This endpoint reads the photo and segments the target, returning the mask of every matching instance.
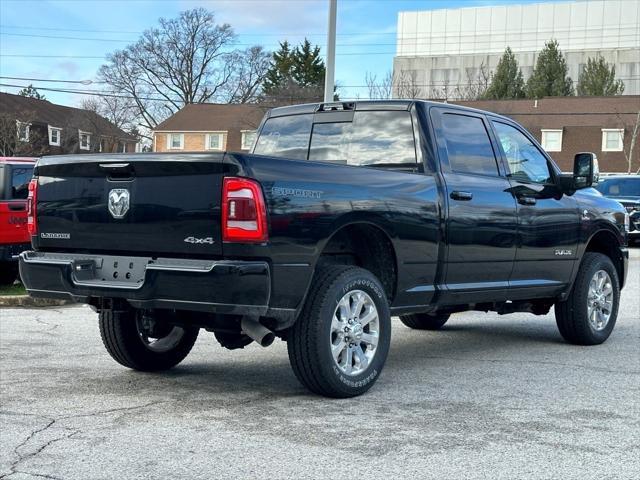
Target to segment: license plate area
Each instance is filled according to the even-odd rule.
[[[152,258],[140,257],[133,257],[105,256],[105,257],[78,259],[74,260],[72,264],[73,274],[73,282],[78,285],[93,286],[115,288],[125,288],[134,289],[141,288],[144,283],[146,268]]]

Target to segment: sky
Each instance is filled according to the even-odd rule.
[[[100,85],[88,83],[96,80],[97,71],[107,54],[134,42],[144,30],[157,25],[159,17],[174,18],[182,11],[202,6],[214,12],[218,22],[230,24],[237,35],[237,48],[259,44],[271,51],[278,49],[278,42],[300,43],[305,37],[325,50],[329,0],[39,0],[1,0],[0,5],[0,78],[0,91],[15,93],[20,89],[3,85],[26,85],[30,83],[37,87],[54,88],[99,89]],[[544,0],[350,0],[338,0],[337,23],[336,78],[342,99],[366,97],[365,76],[368,72],[381,78],[392,69],[396,37],[397,15],[400,11],[450,8],[517,3],[540,3]],[[79,106],[84,95],[42,91],[49,101],[70,106]],[[76,84],[17,80],[5,77],[11,77],[86,82]]]

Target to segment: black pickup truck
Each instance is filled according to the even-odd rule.
[[[84,155],[42,158],[30,186],[29,219],[33,249],[21,254],[20,272],[27,289],[32,296],[70,299],[91,305],[98,313],[101,337],[110,355],[123,366],[146,371],[172,368],[187,356],[201,328],[213,332],[222,346],[239,349],[254,341],[267,347],[277,336],[287,342],[290,362],[298,379],[314,393],[335,397],[355,396],[368,390],[380,375],[389,350],[392,314],[410,328],[434,330],[443,326],[452,313],[470,310],[547,314],[553,305],[560,333],[569,342],[588,346],[606,341],[616,322],[620,294],[627,272],[627,212],[618,202],[603,197],[590,187],[598,177],[595,155],[577,153],[573,174],[563,174],[527,131],[508,118],[477,110],[421,100],[298,105],[273,109],[263,119],[252,153],[195,153]]]

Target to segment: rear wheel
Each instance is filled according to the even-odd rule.
[[[295,374],[302,384],[315,393],[334,398],[352,397],[364,393],[375,383],[383,368],[389,349],[391,326],[388,302],[382,286],[376,277],[368,271],[358,267],[338,266],[327,266],[317,274],[302,312],[287,336],[289,359]]]
[[[438,330],[447,322],[450,316],[449,314],[425,313],[420,313],[418,314],[413,314],[400,316],[401,322],[409,328],[421,330]]]
[[[585,254],[569,297],[565,302],[560,302],[555,305],[556,320],[560,333],[567,342],[580,345],[594,345],[602,343],[609,337],[616,323],[620,294],[619,279],[614,266],[609,258],[603,254],[590,252]]]
[[[0,262],[0,285],[5,286],[13,284],[18,277],[18,262]]]
[[[102,340],[108,352],[118,363],[129,368],[142,371],[156,371],[169,369],[181,362],[188,355],[198,337],[199,329],[194,327],[178,326],[164,322],[156,321],[148,317],[142,317],[141,312],[134,310],[120,311],[102,310],[99,315],[99,323]]]

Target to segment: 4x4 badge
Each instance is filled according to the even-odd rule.
[[[111,214],[114,218],[119,219],[124,217],[128,211],[130,206],[130,195],[128,190],[124,189],[113,189],[109,192],[108,201],[108,209]]]

